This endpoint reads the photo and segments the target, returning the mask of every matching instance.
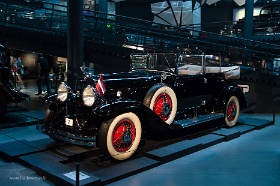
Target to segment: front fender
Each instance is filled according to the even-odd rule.
[[[150,109],[140,102],[133,100],[120,100],[112,102],[111,102],[101,106],[94,109],[94,113],[105,120],[107,120],[115,117],[121,114],[128,112],[132,112],[136,114],[139,118],[142,124],[142,125],[147,126],[147,129],[152,131],[161,132],[166,130],[170,128],[170,127],[171,126],[166,123]]]

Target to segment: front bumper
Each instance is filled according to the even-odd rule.
[[[79,145],[83,146],[96,147],[96,136],[89,136],[70,134],[72,133],[62,131],[45,126],[42,124],[37,124],[36,128],[43,133],[48,135],[49,136],[54,139],[60,140],[71,143],[72,144]]]

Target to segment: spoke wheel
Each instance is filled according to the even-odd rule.
[[[136,132],[135,126],[134,125],[132,121],[127,119],[124,119],[119,122],[118,123],[115,127],[112,134],[112,143],[115,150],[119,152],[125,152],[129,150],[135,140]]]
[[[236,123],[238,119],[240,110],[240,107],[238,98],[236,96],[232,96],[228,99],[225,112],[225,122],[228,127],[233,127]]]
[[[172,88],[164,84],[158,84],[154,86],[150,88],[150,89],[147,93],[144,99],[143,104],[151,109],[157,115],[164,121],[168,124],[172,123],[175,117],[177,109],[177,99],[175,93]]]
[[[237,107],[235,102],[233,101],[231,101],[228,106],[227,111],[227,116],[226,116],[229,122],[231,122],[235,119],[236,115],[236,113]]]
[[[141,139],[142,128],[141,127],[141,123],[137,115],[131,112],[127,113],[124,113],[112,119],[102,123],[99,133],[99,146],[104,154],[108,155],[117,160],[123,160],[127,159],[133,155],[137,149]]]

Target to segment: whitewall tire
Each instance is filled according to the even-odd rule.
[[[231,96],[227,101],[225,109],[225,124],[229,127],[231,127],[235,126],[236,123],[238,119],[240,110],[240,107],[238,98],[235,96]]]
[[[137,115],[131,112],[127,113],[124,113],[112,119],[102,123],[99,134],[99,146],[104,154],[112,157],[117,160],[123,160],[127,159],[132,156],[137,149],[141,139],[142,130],[141,123]]]
[[[148,91],[148,92],[145,97],[143,103],[153,111],[164,121],[168,124],[172,123],[175,117],[177,110],[177,100],[176,95],[172,88],[163,84],[158,84],[154,86]]]

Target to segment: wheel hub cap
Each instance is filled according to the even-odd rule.
[[[122,137],[122,139],[125,144],[129,144],[132,140],[132,136],[131,131],[125,131]]]
[[[169,114],[171,110],[170,107],[171,106],[167,103],[165,103],[162,108],[162,113],[165,115]]]

